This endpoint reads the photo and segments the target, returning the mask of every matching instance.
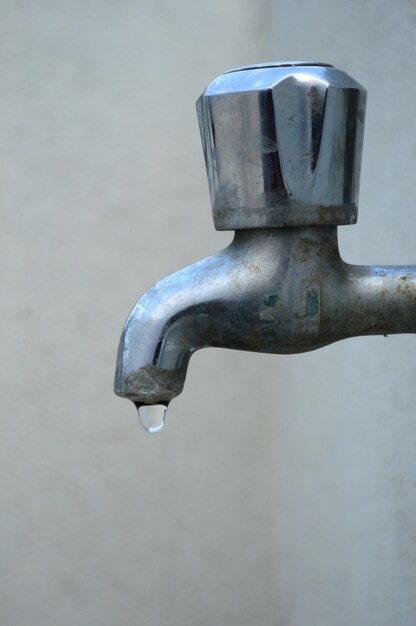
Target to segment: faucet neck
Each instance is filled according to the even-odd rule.
[[[309,261],[314,263],[327,262],[337,262],[341,260],[339,251],[337,226],[308,226],[273,228],[245,229],[236,230],[231,246],[246,254],[259,258],[259,252],[269,258],[270,254],[278,255],[279,259],[288,258],[295,262],[304,263]]]

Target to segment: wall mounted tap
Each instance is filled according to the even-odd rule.
[[[142,407],[151,404],[158,413],[157,422],[168,403],[182,391],[189,359],[196,350],[209,346],[278,354],[298,353],[315,349],[345,338],[366,335],[416,332],[416,266],[360,266],[347,264],[340,257],[337,240],[337,226],[356,223],[366,96],[364,88],[345,73],[328,65],[316,63],[272,63],[239,68],[226,73],[212,82],[198,100],[197,109],[216,230],[235,230],[234,240],[227,248],[158,282],[141,297],[126,322],[120,343],[115,380],[115,392]]]

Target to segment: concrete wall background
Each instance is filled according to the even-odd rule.
[[[416,156],[414,53],[416,41],[416,5],[411,1],[315,2],[311,0],[186,2],[114,0],[61,3],[24,0],[4,3],[1,8],[2,87],[1,92],[1,282],[3,301],[1,385],[0,582],[0,623],[7,625],[147,626],[248,625],[322,626],[416,624],[416,511],[415,336],[351,340],[307,355],[280,357],[207,350],[193,356],[184,394],[170,406],[168,426],[161,436],[150,437],[137,428],[134,408],[111,393],[115,354],[123,320],[141,292],[157,279],[224,246],[232,235],[213,230],[194,102],[208,81],[230,67],[270,59],[321,59],[343,68],[366,86],[369,91],[359,225],[340,229],[341,250],[347,261],[361,263],[415,263],[414,163]]]

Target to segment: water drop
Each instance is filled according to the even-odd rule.
[[[141,424],[146,431],[151,434],[159,433],[163,429],[166,416],[167,406],[163,404],[148,405],[144,404],[139,404],[137,407],[139,419]]]

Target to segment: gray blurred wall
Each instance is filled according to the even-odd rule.
[[[138,427],[134,407],[112,395],[114,359],[122,323],[138,296],[157,279],[226,245],[232,234],[213,230],[194,102],[209,80],[230,67],[269,60],[307,59],[328,61],[354,75],[369,91],[359,223],[339,230],[343,258],[355,263],[416,264],[414,199],[416,151],[415,80],[416,4],[407,0],[301,0],[213,1],[75,0],[71,2],[7,0],[0,5],[2,75],[0,95],[1,161],[1,262],[2,320],[0,486],[0,623],[5,626],[252,626],[415,626],[416,620],[416,341],[414,336],[355,339],[305,355],[284,357],[206,350],[193,356],[184,393],[171,406],[166,430],[159,436],[149,437]]]

